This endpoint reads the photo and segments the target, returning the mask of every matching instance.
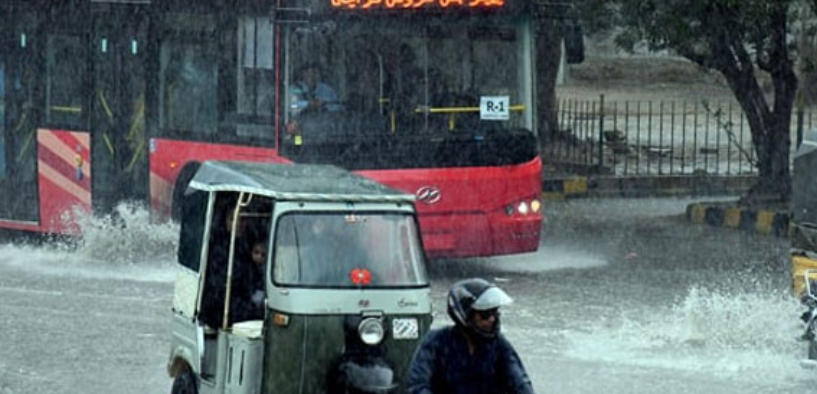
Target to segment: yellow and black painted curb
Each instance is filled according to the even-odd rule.
[[[545,200],[559,200],[570,197],[577,197],[587,195],[588,191],[588,183],[586,177],[572,177],[574,178],[558,179],[547,179],[543,181],[543,190],[542,195]]]
[[[699,224],[705,224],[716,227],[730,228],[759,233],[785,237],[789,237],[789,215],[788,211],[761,209],[755,209],[733,205],[710,204],[704,203],[695,203],[687,206],[686,215],[691,222]]]

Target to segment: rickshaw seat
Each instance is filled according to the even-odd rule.
[[[257,339],[262,337],[263,329],[263,320],[252,320],[248,321],[245,321],[234,323],[232,327],[232,331],[233,335],[239,336],[250,339]]]

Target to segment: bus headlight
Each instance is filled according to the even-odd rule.
[[[381,320],[377,318],[366,318],[358,325],[358,332],[362,342],[368,345],[377,345],[384,339],[384,328]]]
[[[541,202],[537,199],[535,199],[531,201],[531,209],[533,213],[537,213],[540,211],[541,207]]]
[[[505,212],[508,216],[512,216],[516,214],[524,216],[531,214],[537,214],[541,211],[542,205],[541,201],[537,198],[533,198],[533,199],[516,202],[510,204],[505,207]]]

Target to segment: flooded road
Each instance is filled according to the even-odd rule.
[[[517,301],[503,312],[503,330],[520,353],[539,393],[802,393],[817,388],[817,372],[799,368],[799,359],[805,356],[805,345],[796,339],[801,333],[799,304],[790,296],[786,240],[688,224],[681,216],[689,199],[627,199],[619,200],[573,200],[546,204],[547,219],[541,250],[534,254],[498,258],[431,262],[437,325],[449,324],[444,308],[444,294],[451,283],[466,276],[482,276],[500,283]],[[125,218],[127,231],[116,230],[104,220],[91,223],[87,244],[74,249],[49,246],[0,245],[0,393],[169,393],[171,384],[165,370],[172,289],[175,229],[170,226],[150,226],[139,212]]]
[[[494,275],[509,278],[506,286],[519,301],[505,314],[506,332],[522,351],[540,391],[560,393],[790,393],[809,392],[817,383],[814,372],[799,368],[799,357],[805,357],[805,345],[795,339],[802,333],[798,316],[802,310],[790,294],[787,240],[689,224],[681,216],[689,199],[662,199],[658,200],[609,200],[597,203],[577,200],[550,204],[543,247],[535,256],[486,260]]]

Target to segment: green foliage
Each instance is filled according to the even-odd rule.
[[[636,44],[644,43],[652,50],[672,50],[701,64],[712,52],[712,39],[726,39],[730,45],[743,44],[754,53],[764,55],[772,46],[768,43],[772,36],[768,33],[781,21],[775,18],[776,10],[789,10],[796,0],[577,0],[577,6],[590,33],[615,28],[620,29],[616,42],[625,49],[632,50]]]
[[[575,0],[585,24],[598,29],[609,29],[616,33],[616,44],[625,49],[633,50],[636,46],[645,45],[651,50],[668,50],[704,67],[716,70],[724,76],[746,116],[752,133],[760,179],[758,188],[766,188],[785,197],[790,189],[789,158],[790,144],[790,122],[794,99],[798,84],[798,78],[794,71],[795,58],[795,22],[804,4],[817,12],[817,0]],[[773,92],[769,95],[764,92],[758,79],[757,68],[766,71],[772,80]],[[731,125],[724,124],[722,128],[730,133]],[[813,67],[812,63],[806,63],[804,67]]]
[[[608,31],[619,25],[618,15],[617,11],[618,7],[614,2],[594,0],[580,0],[576,2],[576,8],[582,20],[584,30],[591,34]]]

